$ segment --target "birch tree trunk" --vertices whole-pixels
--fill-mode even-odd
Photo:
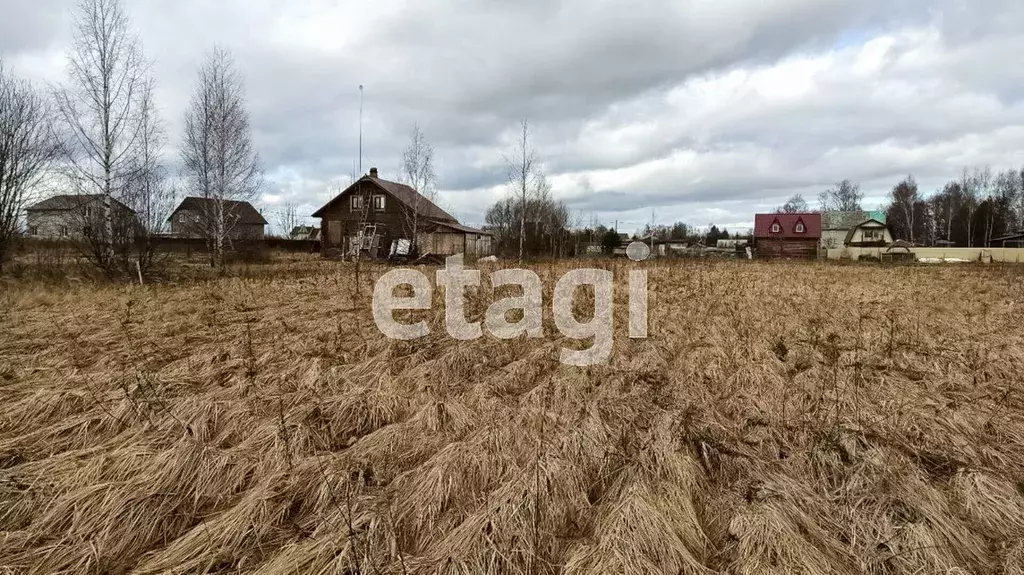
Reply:
[[[516,191],[519,201],[519,235],[518,258],[521,264],[525,254],[526,222],[528,206],[528,193],[536,177],[535,171],[536,153],[530,144],[528,121],[524,119],[521,123],[521,132],[516,142],[512,157],[506,157],[509,187]]]

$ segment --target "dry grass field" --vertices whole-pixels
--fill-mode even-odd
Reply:
[[[350,264],[304,262],[256,277],[148,286],[15,284],[0,290],[0,573],[461,573],[660,573],[814,574],[1024,573],[1024,272],[1013,267],[941,266],[902,267],[744,262],[650,264],[650,338],[627,339],[625,280],[628,261],[616,265],[616,340],[609,364],[582,369],[558,363],[558,350],[567,343],[550,324],[545,339],[455,341],[445,333],[440,295],[435,293],[431,336],[411,343],[386,340],[371,320],[369,297],[374,270],[363,266],[358,287]],[[535,267],[550,292],[565,264]],[[478,317],[492,299],[486,291],[472,296],[468,312]]]

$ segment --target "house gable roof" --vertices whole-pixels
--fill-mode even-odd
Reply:
[[[822,230],[832,230],[843,231],[851,229],[860,223],[870,219],[876,220],[884,224],[885,222],[885,214],[881,211],[875,211],[858,210],[854,211],[832,211],[822,213]]]
[[[310,234],[315,232],[319,230],[317,227],[308,225],[299,225],[293,227],[289,235]]]
[[[883,228],[887,227],[885,223],[874,218],[870,218],[859,223],[854,226],[848,231],[844,240],[844,245],[849,244],[852,240],[857,230],[863,227],[870,227],[875,228],[879,227]],[[868,224],[875,224],[877,225],[868,226]]]
[[[41,201],[26,208],[28,212],[39,211],[68,211],[80,208],[95,201],[102,201],[104,195],[100,194],[80,194],[76,195],[56,195]],[[117,206],[134,214],[136,212],[115,198],[111,198],[113,205]]]
[[[230,215],[238,217],[238,223],[248,225],[264,225],[268,224],[267,220],[248,202],[244,201],[228,200],[224,200],[225,212]],[[168,219],[169,222],[178,211],[192,211],[201,213],[212,208],[215,204],[216,200],[208,198],[192,197],[192,196],[184,198]]]
[[[409,209],[416,209],[419,216],[440,221],[457,222],[455,218],[439,207],[435,203],[412,188],[403,184],[386,180],[376,177],[365,175],[332,199],[310,216],[313,217],[322,217],[327,208],[356,188],[362,182],[368,182],[391,195]]]
[[[783,213],[755,214],[754,236],[760,238],[780,237],[785,239],[806,238],[821,238],[821,214],[812,212],[806,213]],[[771,225],[779,222],[782,231],[778,233],[771,233]],[[805,231],[801,233],[795,231],[798,223],[803,223]]]

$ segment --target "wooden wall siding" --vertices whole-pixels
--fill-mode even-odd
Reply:
[[[790,258],[813,259],[817,258],[819,238],[794,239],[760,238],[756,242],[757,256],[764,258]]]
[[[351,210],[351,197],[359,192],[353,190],[346,192],[330,204],[322,213],[322,229],[327,229],[322,246],[324,257],[336,257],[347,253],[347,247],[358,233],[363,213]],[[383,195],[385,199],[385,208],[382,212],[371,209],[367,212],[366,223],[378,225],[377,232],[381,237],[379,245],[383,255],[389,252],[393,240],[408,237],[407,231],[412,225],[399,201],[384,189],[369,183],[364,183],[363,196],[371,202],[374,195]],[[491,253],[490,237],[476,234],[467,234],[443,229],[430,234],[422,231],[417,234],[420,252],[446,256],[464,252],[467,256],[487,255]],[[421,216],[417,225],[422,229],[430,225],[426,218]]]
[[[430,253],[435,255],[448,256],[460,253],[464,254],[469,258],[480,257],[491,255],[491,236],[476,234],[469,234],[458,232],[435,232],[418,234],[418,241],[421,253]]]
[[[204,238],[204,233],[198,223],[198,219],[192,219],[192,214],[188,212],[180,211],[173,216],[171,223],[171,234],[176,237],[185,238]],[[262,224],[237,224],[228,232],[227,237],[234,240],[260,240],[265,238],[265,226]],[[185,221],[180,220],[183,214],[185,217]]]
[[[405,216],[398,200],[379,187],[365,182],[362,194],[371,204],[366,214],[366,223],[377,225],[377,233],[381,235],[381,245],[390,247],[392,239],[404,237]],[[355,237],[363,220],[362,211],[351,209],[351,198],[357,191],[348,191],[333,202],[322,214],[322,224],[328,231],[324,244],[325,250],[331,248],[342,249],[351,237]],[[372,199],[375,195],[385,196],[384,211],[373,210]]]
[[[465,234],[455,233],[433,232],[435,233],[419,234],[418,240],[420,253],[428,253],[447,256],[465,252]]]

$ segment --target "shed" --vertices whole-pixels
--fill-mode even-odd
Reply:
[[[1012,234],[992,239],[990,242],[992,247],[1015,248],[1024,247],[1024,230]]]

